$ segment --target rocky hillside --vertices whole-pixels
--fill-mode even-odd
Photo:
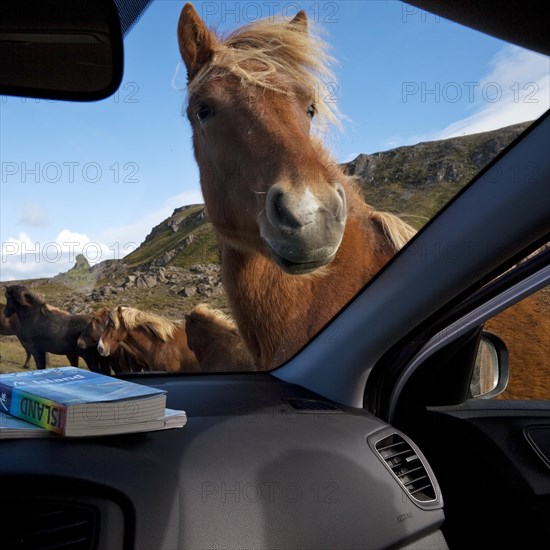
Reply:
[[[367,202],[379,209],[396,213],[403,216],[409,223],[419,228],[449,201],[467,183],[500,152],[532,123],[526,122],[493,131],[398,148],[370,155],[361,154],[357,158],[343,166],[346,173],[357,177]]]
[[[196,264],[218,263],[218,250],[216,240],[211,225],[208,221],[204,205],[189,205],[174,210],[173,214],[154,228],[137,250],[125,257],[124,261],[130,266],[155,266],[159,267],[174,266],[186,268]]]
[[[84,257],[78,257],[75,266],[67,272],[50,279],[24,282],[44,294],[49,303],[76,313],[87,312],[100,305],[126,304],[179,318],[196,303],[204,301],[222,309],[228,309],[221,281],[217,241],[203,205],[187,205],[175,210],[171,216],[153,228],[142,244],[133,252],[121,260],[108,260],[90,267]],[[345,172],[356,177],[367,202],[377,208],[398,213],[416,227],[420,227],[480,170],[530,124],[523,123],[495,131],[394,149],[370,155],[362,155],[342,166]]]

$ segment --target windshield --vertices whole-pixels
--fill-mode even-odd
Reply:
[[[35,367],[37,353],[48,353],[47,365],[66,365],[80,354],[80,366],[97,363],[79,350],[98,350],[105,372],[156,370],[191,373],[275,369],[299,351],[471,178],[548,108],[548,58],[471,30],[401,2],[195,2],[180,19],[184,2],[156,0],[125,37],[124,79],[118,91],[106,100],[86,104],[2,96],[1,101],[1,281],[25,307],[48,304],[47,315],[82,315],[83,328],[97,321],[76,349],[35,349],[29,331],[21,338],[20,313],[5,319],[2,305],[1,373]],[[177,360],[155,363],[161,352],[148,357],[128,335],[139,330],[162,348],[180,338]],[[225,35],[262,18],[269,20],[260,39],[267,57],[251,57],[255,26],[225,44]]]

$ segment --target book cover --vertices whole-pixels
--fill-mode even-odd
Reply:
[[[9,438],[37,438],[55,436],[54,432],[40,427],[7,414],[0,412],[0,439]]]
[[[89,431],[90,426],[111,426],[143,422],[157,419],[163,415],[166,401],[166,392],[161,390],[74,367],[61,367],[34,371],[13,373],[0,375],[0,412],[4,412],[49,430],[66,435],[80,430]]]

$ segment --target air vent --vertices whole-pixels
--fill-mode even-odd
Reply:
[[[327,402],[318,400],[308,399],[287,399],[287,401],[295,410],[305,412],[342,412],[342,409],[337,406]]]
[[[419,456],[408,442],[404,438],[397,434],[393,434],[384,438],[376,443],[375,447],[381,458],[409,495],[418,502],[424,503],[432,501],[436,499],[436,492],[427,470]]]
[[[1,546],[3,550],[92,550],[97,546],[98,514],[94,508],[68,503],[61,503],[44,500],[28,501],[23,505],[16,503],[3,511],[0,517],[0,528]]]

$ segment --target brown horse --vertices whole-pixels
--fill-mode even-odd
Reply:
[[[94,313],[90,322],[79,336],[76,344],[82,349],[97,348],[102,333],[110,311],[108,308],[102,308]],[[150,370],[147,364],[139,362],[137,357],[133,356],[129,350],[124,348],[126,347],[123,341],[120,346],[114,352],[109,355],[107,359],[113,371],[117,374],[123,372],[140,372],[146,370]]]
[[[13,285],[5,287],[6,303],[4,313],[9,318],[16,315],[19,326],[17,335],[24,348],[33,356],[38,370],[43,369],[47,366],[46,361],[47,352],[62,355],[66,355],[73,366],[78,366],[78,356],[82,357],[90,370],[106,374],[110,373],[110,368],[100,357],[96,350],[81,350],[77,344],[78,337],[90,320],[88,316],[80,315],[73,315],[47,304],[41,296],[22,285]]]
[[[185,325],[189,346],[196,356],[203,372],[251,371],[256,370],[253,360],[242,340],[235,324],[229,316],[218,310],[211,309],[205,304],[199,304],[192,309],[190,313],[185,315],[186,324]]]
[[[334,79],[327,67],[326,45],[309,31],[305,13],[301,10],[292,21],[260,20],[238,30],[223,39],[207,28],[191,4],[185,4],[179,20],[178,30],[179,49],[188,72],[188,96],[187,115],[192,126],[194,153],[200,172],[202,190],[210,220],[214,226],[221,248],[223,283],[239,330],[259,369],[270,369],[290,358],[352,298],[415,232],[412,228],[394,215],[375,211],[365,204],[352,180],[344,174],[312,132],[313,124],[337,121],[336,104],[322,101],[314,91]]]
[[[156,370],[174,372],[196,372],[201,370],[195,356],[188,346],[185,327],[161,316],[129,307],[118,306],[117,308],[108,311],[97,349],[102,356],[106,357],[114,353],[122,344],[140,364],[148,365],[150,370]]]

